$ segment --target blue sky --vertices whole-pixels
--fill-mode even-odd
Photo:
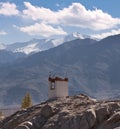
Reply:
[[[27,1],[19,0],[1,0],[0,3],[0,43],[8,44],[16,42],[20,42],[29,40],[33,38],[54,38],[64,36],[68,34],[70,34],[74,32],[78,32],[82,34],[86,34],[91,36],[94,38],[98,38],[100,39],[106,37],[110,35],[120,34],[120,9],[119,4],[120,6],[120,0],[100,0],[102,1],[94,0],[58,0],[60,1],[52,0],[31,0]]]

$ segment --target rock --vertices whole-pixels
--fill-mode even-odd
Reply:
[[[120,110],[120,103],[116,103],[118,102],[114,103],[116,102],[111,102],[108,104],[110,112],[113,113],[117,110]]]
[[[48,118],[53,115],[53,111],[51,106],[47,105],[43,106],[45,107],[42,107],[41,111],[41,115],[43,115],[43,116]]]
[[[96,121],[96,115],[94,110],[92,109],[90,109],[86,111],[85,114],[84,113],[80,121],[80,128],[83,129],[90,129],[95,125]]]
[[[84,114],[82,118],[81,118],[79,127],[82,129],[89,129],[88,121],[87,120],[85,115]]]
[[[28,129],[33,129],[33,125],[32,122],[28,121],[25,121],[25,122],[21,124],[28,126],[30,128]]]
[[[95,125],[96,121],[96,114],[94,110],[95,109],[91,109],[87,110],[86,114],[86,118],[88,122],[89,128],[91,128]]]
[[[107,121],[108,125],[109,123],[112,124],[113,123],[114,124],[120,121],[120,112],[117,112],[111,116]]]
[[[34,129],[40,129],[46,122],[47,120],[48,119],[44,117],[40,115],[41,116],[37,116],[32,119],[32,121]]]
[[[98,110],[97,108],[95,112],[96,112],[97,119],[98,123],[101,123],[108,118],[109,118],[109,116],[110,114],[108,109],[107,106],[105,107],[99,107]]]
[[[75,115],[77,116],[71,116],[70,119],[69,117],[67,121],[65,118],[62,124],[61,129],[79,129],[80,125],[81,116],[79,115]],[[66,122],[65,123],[65,121],[66,121]]]
[[[31,122],[27,121],[25,121],[25,122],[19,125],[16,129],[33,129],[33,124]]]
[[[4,119],[0,122],[0,129],[120,129],[120,100],[115,101],[111,100],[107,101],[95,101],[89,97],[86,97],[88,96],[82,94],[82,95],[73,96],[69,96],[69,98],[58,98],[54,100],[48,101],[34,106],[25,110],[19,111],[12,115]]]
[[[20,125],[15,129],[30,129],[28,126],[24,125]]]
[[[109,119],[102,124],[98,129],[120,129],[120,112],[116,112],[116,113],[112,115]]]

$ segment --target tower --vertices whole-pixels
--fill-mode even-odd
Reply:
[[[49,87],[47,88],[49,88],[48,92],[49,96],[49,99],[61,97],[65,97],[68,96],[68,78],[62,78],[55,76],[57,77],[49,77],[48,79],[49,83]]]

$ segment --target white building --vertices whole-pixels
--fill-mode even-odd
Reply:
[[[49,99],[61,97],[65,97],[68,96],[68,78],[64,78],[56,77],[55,78],[49,77],[48,82],[49,80],[49,86],[48,95]]]

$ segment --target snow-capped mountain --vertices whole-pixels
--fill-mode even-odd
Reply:
[[[26,54],[35,53],[37,52],[46,50],[50,48],[54,47],[51,41],[49,39],[49,41],[45,39],[33,39],[27,42],[21,43],[16,43],[8,45],[7,45],[6,49],[9,51],[16,52],[22,52]]]
[[[51,48],[55,47],[63,43],[71,41],[77,39],[81,39],[90,38],[89,36],[80,34],[76,32],[74,33],[61,38],[55,39],[33,39],[27,42],[23,42],[15,43],[8,45],[1,44],[0,47],[0,51],[2,48],[2,50],[4,49],[8,51],[11,51],[15,53],[17,52],[21,52],[27,54],[34,53],[50,49]]]
[[[70,41],[76,39],[83,39],[90,38],[91,40],[91,37],[90,36],[81,34],[77,32],[75,32],[71,34],[64,37],[64,41],[67,41],[65,42]]]

